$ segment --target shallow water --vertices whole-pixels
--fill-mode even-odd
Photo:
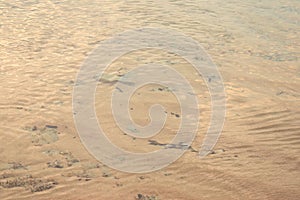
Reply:
[[[123,1],[43,1],[0,1],[0,8],[0,178],[1,183],[21,177],[26,180],[18,187],[0,184],[0,199],[51,199],[55,198],[74,199],[86,199],[87,194],[92,199],[133,199],[139,193],[147,195],[155,195],[162,199],[295,199],[300,195],[298,189],[300,185],[299,160],[300,147],[299,126],[300,112],[299,105],[300,97],[299,36],[300,4],[298,0],[279,1],[263,0],[259,1],[251,0],[239,1],[235,0],[189,1],[146,0],[141,2],[133,0]],[[163,170],[147,174],[127,174],[110,169],[100,163],[89,154],[81,143],[74,125],[72,109],[72,99],[73,85],[80,67],[87,56],[100,42],[124,31],[143,27],[153,27],[174,29],[191,37],[199,42],[217,65],[223,78],[227,96],[227,113],[223,132],[213,153],[201,160],[197,156],[197,152],[187,151],[182,158]],[[160,148],[160,146],[148,145],[148,141],[125,136],[115,125],[110,115],[108,94],[113,88],[113,81],[119,68],[128,69],[137,64],[150,62],[157,60],[162,63],[170,63],[188,77],[196,91],[200,101],[201,117],[199,132],[191,147],[198,151],[208,126],[210,110],[209,95],[201,78],[180,58],[166,53],[146,51],[125,56],[114,62],[109,70],[107,84],[99,85],[96,98],[97,115],[103,122],[105,129],[113,131],[108,137],[122,148],[142,152]],[[157,86],[140,91],[145,97],[133,96],[131,116],[141,124],[147,123],[147,107],[159,99],[170,112],[181,113],[173,96],[164,91],[159,93]],[[168,115],[168,122],[162,134],[155,139],[162,144],[171,140],[179,122],[175,115]],[[29,174],[53,187],[40,192],[31,192],[30,187],[37,188],[36,184],[30,184]],[[56,125],[55,131],[47,131],[46,125]],[[45,179],[53,179],[58,183],[54,185]]]

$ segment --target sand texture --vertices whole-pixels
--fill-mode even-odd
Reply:
[[[300,108],[300,41],[299,36],[300,4],[299,0],[241,0],[193,0],[150,0],[140,1],[132,0],[116,1],[112,0],[90,1],[40,0],[16,1],[0,0],[0,200],[46,200],[55,199],[76,200],[93,199],[198,200],[258,200],[300,200]],[[199,100],[200,116],[199,129],[192,145],[180,159],[163,169],[152,173],[132,174],[111,169],[95,159],[84,147],[76,130],[73,118],[72,103],[73,86],[82,63],[98,43],[124,31],[142,27],[153,27],[174,29],[199,41],[218,67],[223,79],[226,92],[226,117],[223,132],[213,151],[203,159],[199,159],[198,153],[208,127],[211,112],[210,97],[204,81],[186,61],[179,56],[171,53],[152,49],[131,52],[114,61],[99,82],[96,92],[96,112],[100,122],[109,139],[116,145],[126,150],[136,152],[147,152],[162,148],[173,138],[178,128],[181,117],[180,107],[171,91],[159,85],[149,85],[139,89],[132,97],[130,104],[130,114],[136,123],[142,125],[149,123],[148,109],[152,104],[159,103],[165,106],[168,121],[161,133],[149,139],[134,138],[124,134],[115,124],[110,106],[110,96],[118,79],[139,64],[158,63],[173,67],[190,81]]]

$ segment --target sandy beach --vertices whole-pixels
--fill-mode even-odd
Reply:
[[[99,1],[18,0],[18,1],[0,1],[0,200],[27,200],[31,199],[46,200],[54,199],[77,200],[91,199],[188,200],[258,200],[296,200],[300,198],[300,65],[300,41],[299,36],[300,4],[299,0],[275,1],[268,0],[224,1],[219,0],[175,1],[168,0],[122,1],[107,0]],[[163,148],[175,135],[181,119],[180,105],[173,94],[166,88],[154,84],[140,88],[132,97],[130,103],[130,113],[133,120],[142,127],[149,123],[148,111],[152,104],[162,103],[166,110],[167,121],[162,131],[157,135],[149,139],[136,138],[126,135],[116,124],[112,114],[110,97],[119,78],[138,65],[152,63],[169,65],[186,77],[195,91],[199,103],[200,115],[199,127],[196,137],[191,146],[177,161],[158,171],[138,174],[121,172],[110,168],[99,161],[87,151],[80,139],[74,123],[72,105],[73,88],[78,73],[83,62],[98,43],[125,31],[143,27],[151,27],[172,29],[187,35],[200,43],[213,60],[222,76],[226,93],[226,116],[223,130],[218,142],[209,155],[200,159],[198,154],[210,121],[211,113],[210,94],[202,77],[182,58],[169,52],[152,49],[131,52],[114,61],[99,82],[95,96],[96,113],[100,123],[112,143],[127,151],[144,153]]]

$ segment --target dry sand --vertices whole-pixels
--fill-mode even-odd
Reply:
[[[227,1],[216,0],[208,1],[132,1],[60,1],[56,0],[40,1],[0,1],[0,8],[0,166],[0,200],[14,199],[68,199],[72,200],[87,199],[145,199],[142,195],[148,195],[150,199],[184,199],[189,200],[214,199],[295,199],[300,199],[300,98],[299,35],[300,4],[298,0],[278,1],[267,0]],[[197,154],[208,126],[210,114],[209,94],[203,81],[184,60],[179,57],[158,51],[134,52],[121,58],[112,64],[107,73],[112,74],[122,67],[119,73],[123,74],[137,64],[157,61],[172,65],[187,77],[196,91],[200,101],[201,119],[199,130],[190,150],[174,163],[160,171],[144,174],[129,174],[113,170],[100,163],[89,154],[81,143],[75,128],[72,113],[72,88],[78,71],[83,61],[98,42],[124,31],[145,26],[171,28],[189,35],[200,42],[218,66],[223,77],[227,95],[227,114],[223,132],[212,154],[200,160]],[[131,114],[136,123],[145,124],[149,121],[147,113],[148,107],[153,103],[162,103],[168,111],[168,121],[163,131],[152,139],[159,143],[168,142],[174,135],[178,126],[180,110],[177,102],[170,92],[158,89],[157,85],[141,88],[131,100]],[[127,150],[142,152],[152,151],[162,146],[150,144],[147,139],[134,139],[123,134],[114,124],[109,105],[109,95],[115,86],[108,80],[98,86],[96,97],[97,114],[110,139],[116,144]]]

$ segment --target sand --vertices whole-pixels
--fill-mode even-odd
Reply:
[[[4,1],[0,2],[0,162],[0,200],[16,199],[68,199],[72,200],[89,199],[183,199],[190,200],[215,199],[271,199],[300,199],[300,123],[300,95],[299,38],[296,34],[299,30],[300,4],[298,0],[278,1],[265,0],[229,1],[214,0],[210,1],[92,1],[30,1]],[[163,169],[155,172],[139,174],[126,173],[111,169],[95,159],[85,148],[80,140],[73,121],[72,100],[73,85],[82,62],[95,47],[97,43],[124,31],[142,27],[170,28],[183,33],[199,41],[216,64],[223,78],[226,91],[227,108],[224,128],[221,136],[212,153],[201,160],[197,155],[208,127],[211,112],[209,94],[203,80],[188,63],[178,56],[155,50],[133,52],[117,60],[110,66],[104,81],[99,83],[96,93],[96,107],[97,115],[110,140],[117,145],[129,151],[142,152],[149,152],[160,148],[174,137],[180,121],[180,107],[174,96],[167,90],[156,85],[150,85],[139,90],[132,98],[130,113],[137,124],[144,125],[149,122],[148,113],[149,106],[158,102],[164,105],[167,111],[167,123],[160,134],[150,140],[129,137],[123,134],[113,121],[110,107],[109,95],[113,90],[117,74],[122,75],[138,64],[155,62],[169,64],[187,77],[197,94],[201,116],[197,135],[191,147],[180,159]]]

